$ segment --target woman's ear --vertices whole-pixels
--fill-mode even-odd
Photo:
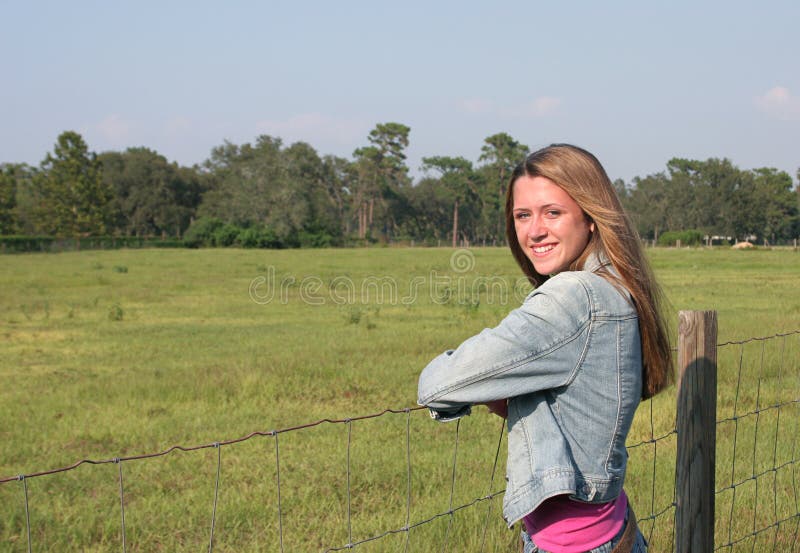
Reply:
[[[595,223],[592,221],[590,221],[589,228],[590,232],[592,232],[592,234],[595,230]]]

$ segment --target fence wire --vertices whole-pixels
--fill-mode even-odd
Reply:
[[[215,450],[209,507],[211,518],[206,540],[209,553],[222,544],[229,527],[219,527],[218,507],[224,505],[226,486],[222,452],[254,440],[266,440],[274,473],[275,499],[261,498],[264,503],[275,503],[275,540],[260,549],[284,552],[301,550],[331,552],[365,548],[386,541],[387,551],[429,551],[434,541],[438,550],[509,551],[515,548],[516,535],[496,531],[503,526],[497,511],[498,498],[505,492],[496,484],[497,469],[503,465],[504,424],[487,450],[487,423],[475,427],[478,416],[443,425],[426,422],[412,432],[412,415],[426,417],[419,406],[342,419],[325,419],[284,429],[253,432],[240,438],[192,446],[175,445],[159,452],[97,460],[83,459],[65,467],[0,478],[0,486],[19,482],[25,526],[19,529],[29,552],[39,548],[32,538],[32,511],[49,498],[43,494],[31,494],[28,481],[75,470],[84,465],[116,464],[120,528],[119,547],[123,552],[138,548],[125,517],[132,511],[125,492],[132,478],[130,471],[123,480],[123,465],[204,450]],[[718,393],[715,551],[795,551],[800,549],[800,495],[798,491],[800,420],[800,331],[717,345],[720,382],[735,372],[736,382]],[[674,549],[674,516],[677,505],[674,482],[676,437],[675,420],[668,404],[652,400],[641,405],[628,447],[631,456],[626,489],[636,507],[641,528],[655,552]],[[297,501],[297,452],[282,452],[278,439],[327,425],[344,427],[344,511],[341,542],[331,535],[306,542],[300,528],[310,521],[298,519]],[[402,452],[395,456],[403,482],[401,501],[393,502],[384,482],[369,480],[369,465],[356,463],[354,439],[366,420],[402,417]],[[446,507],[438,510],[414,506],[430,493],[447,498]],[[314,474],[322,491],[336,496],[336,487],[325,482],[339,477],[322,470]],[[476,470],[475,458],[479,450],[494,452],[487,465]],[[382,512],[396,510],[394,503],[403,504],[397,525]],[[446,481],[435,487],[425,471],[431,471]],[[442,460],[448,454],[446,477],[439,460],[432,465],[429,456]],[[462,535],[469,530],[475,537],[467,548]],[[400,546],[390,540],[397,536],[403,537]],[[457,516],[469,512],[474,514],[462,520]],[[368,500],[363,499],[364,488],[371,494]],[[420,536],[415,549],[412,534]]]
[[[440,549],[446,552],[451,545],[456,513],[488,503],[481,530],[482,550],[487,546],[487,530],[497,522],[489,517],[495,499],[504,493],[504,489],[495,489],[495,479],[500,461],[505,426],[501,424],[494,451],[493,461],[487,475],[485,492],[462,503],[455,502],[458,479],[459,447],[462,424],[459,420],[453,425],[444,425],[453,431],[447,508],[412,522],[413,468],[411,414],[425,408],[416,407],[397,410],[389,409],[373,414],[342,419],[323,419],[310,423],[277,430],[253,432],[240,438],[194,446],[175,445],[160,452],[105,459],[83,459],[68,466],[0,479],[0,484],[20,483],[22,490],[28,551],[33,549],[28,481],[73,471],[84,465],[90,466],[116,464],[120,521],[120,547],[125,553],[129,546],[128,529],[126,525],[126,486],[131,485],[123,477],[123,464],[153,460],[180,452],[194,452],[214,448],[216,461],[213,482],[210,529],[207,540],[207,552],[213,552],[218,542],[217,516],[220,492],[223,487],[223,464],[222,449],[232,447],[254,439],[271,438],[274,442],[274,456],[276,497],[277,539],[273,549],[280,551],[297,551],[299,544],[288,545],[285,541],[284,529],[286,516],[282,498],[286,484],[282,469],[283,455],[279,446],[279,436],[310,429],[324,424],[342,425],[346,428],[345,491],[346,513],[345,522],[347,539],[345,543],[325,546],[321,550],[327,552],[350,550],[398,534],[405,534],[404,551],[411,551],[411,532],[440,520],[447,520],[447,527]],[[359,517],[370,516],[375,513],[357,513],[354,508],[352,445],[355,422],[395,415],[404,416],[405,508],[402,525],[368,535],[356,536],[353,529],[354,521]],[[440,426],[425,419],[425,426],[434,427]]]
[[[797,480],[800,461],[797,445],[800,431],[800,331],[736,342],[727,342],[717,346],[719,373],[723,378],[735,371],[736,387],[728,396],[723,389],[718,395],[717,438],[715,551],[800,551],[800,499]]]

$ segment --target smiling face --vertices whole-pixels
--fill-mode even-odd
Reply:
[[[587,245],[594,226],[579,206],[567,192],[548,178],[538,176],[532,177],[524,175],[513,182],[513,215],[517,239],[522,250],[532,263],[536,272],[542,275],[553,275],[565,270],[582,254]]]

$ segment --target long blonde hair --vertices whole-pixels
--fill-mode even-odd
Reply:
[[[550,277],[537,273],[532,263],[525,254],[517,239],[513,213],[513,187],[517,179],[523,176],[547,178],[565,190],[578,204],[595,227],[586,248],[570,266],[568,270],[580,270],[589,256],[595,254],[608,259],[619,276],[619,284],[629,291],[637,310],[642,344],[643,368],[642,398],[646,399],[661,391],[672,381],[672,354],[663,314],[663,294],[655,279],[636,232],[622,206],[615,189],[599,161],[589,151],[567,144],[554,144],[529,155],[513,172],[507,192],[505,210],[507,239],[514,257],[532,284],[537,287]],[[607,271],[602,275],[613,282],[618,279]]]

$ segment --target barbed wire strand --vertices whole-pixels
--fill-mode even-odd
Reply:
[[[120,502],[121,524],[121,529],[122,549],[123,553],[126,553],[127,549],[126,536],[125,513],[124,498],[124,488],[123,481],[122,462],[118,460],[117,464],[118,466],[118,476],[119,488]]]
[[[499,459],[499,456],[506,425],[506,420],[502,418],[500,426],[500,431],[494,460],[488,488],[487,495],[491,494],[494,484],[494,480]],[[494,502],[489,502],[485,518],[480,550],[482,553],[485,549],[485,546],[491,512]]]
[[[372,414],[341,419],[333,419],[327,418],[308,423],[276,430],[264,431],[255,431],[239,438],[192,446],[174,445],[162,451],[152,453],[96,460],[90,459],[83,459],[68,466],[24,474],[25,478],[31,478],[49,475],[73,470],[84,464],[99,465],[113,463],[119,461],[128,461],[149,459],[167,455],[176,451],[189,452],[205,449],[214,448],[218,445],[231,445],[247,441],[255,437],[273,436],[277,433],[283,433],[315,427],[324,424],[337,424],[380,417],[389,414],[398,414],[405,413],[407,409],[414,411],[424,409],[424,407],[412,407],[403,409],[388,409]],[[21,475],[0,478],[0,485],[19,480]]]
[[[790,331],[783,333],[778,333],[768,336],[758,337],[754,337],[746,339],[739,341],[730,341],[722,343],[718,343],[715,347],[722,347],[730,345],[743,345],[751,342],[760,341],[766,341],[777,338],[781,337],[785,337],[800,334],[800,329],[796,330]]]
[[[214,536],[216,517],[220,479],[221,467],[221,456],[222,446],[218,444],[217,447],[217,466],[215,483],[213,504],[211,524],[209,544],[209,548],[208,549],[209,553],[213,553]]]
[[[456,478],[457,461],[461,418],[456,420],[455,438],[454,442],[453,459],[451,481],[448,513],[450,514],[444,540],[442,552],[446,550],[449,540],[450,533],[454,520],[454,513],[453,506]]]

